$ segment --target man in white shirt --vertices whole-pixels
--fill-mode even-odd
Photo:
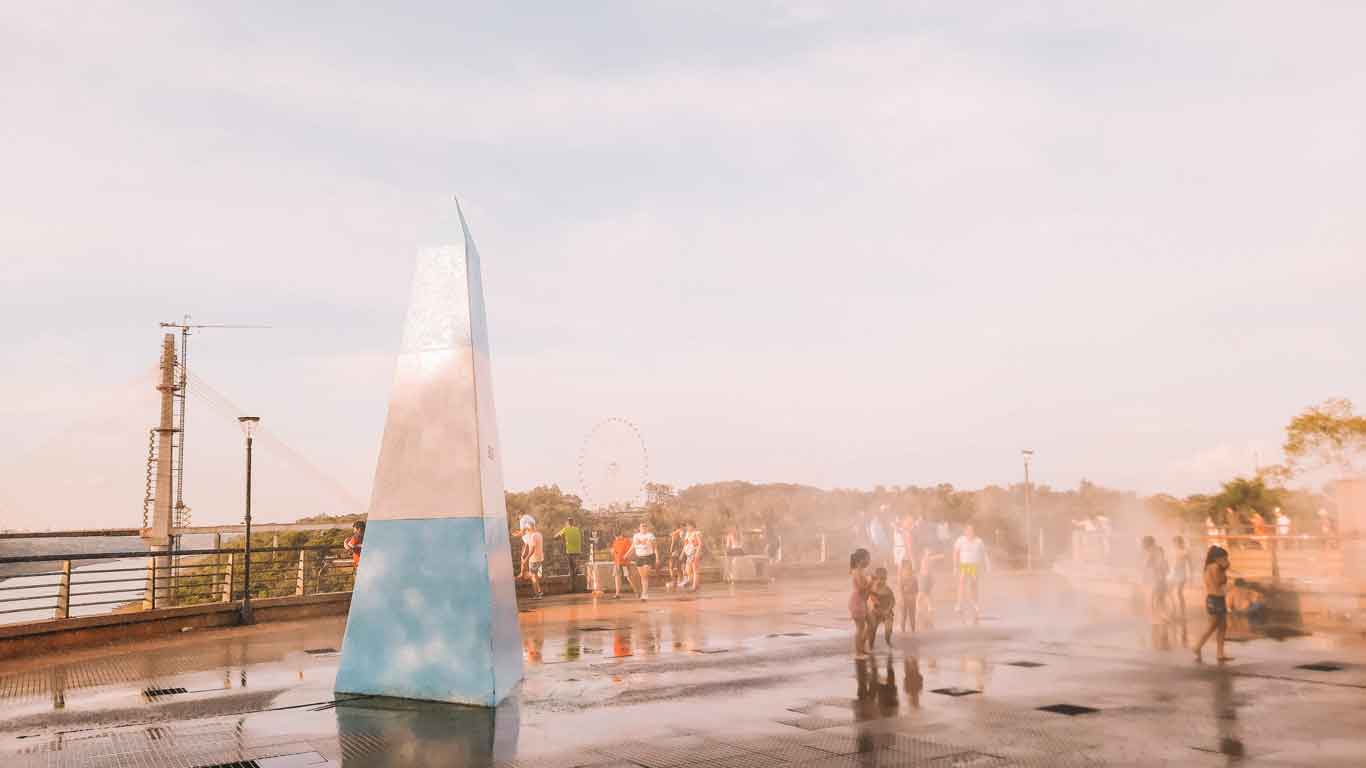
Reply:
[[[974,527],[970,524],[965,527],[963,535],[958,538],[953,547],[953,567],[958,576],[958,588],[955,612],[961,613],[965,592],[969,593],[972,605],[974,624],[978,621],[980,616],[979,603],[979,581],[981,573],[990,567],[985,542],[975,534]]]

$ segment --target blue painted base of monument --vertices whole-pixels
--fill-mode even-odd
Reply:
[[[337,692],[368,694],[495,707],[522,679],[521,645],[507,528],[499,518],[474,517],[409,520],[377,520],[369,523],[347,623],[336,684]]]

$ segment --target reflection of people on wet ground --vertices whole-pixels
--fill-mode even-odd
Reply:
[[[1206,589],[1206,610],[1210,617],[1209,627],[1196,643],[1194,653],[1197,661],[1201,660],[1202,648],[1211,636],[1215,636],[1217,660],[1222,661],[1230,660],[1225,654],[1224,646],[1227,627],[1227,603],[1226,599],[1227,571],[1229,567],[1228,552],[1221,547],[1211,546],[1208,551],[1205,563],[1203,576]]]
[[[1236,758],[1241,758],[1244,754],[1244,746],[1239,737],[1239,729],[1237,723],[1237,714],[1233,691],[1233,674],[1226,670],[1218,670],[1214,676],[1215,691],[1213,699],[1215,720],[1220,739],[1218,752]]]
[[[612,542],[611,549],[613,560],[613,571],[615,592],[613,596],[615,600],[620,598],[622,579],[626,580],[628,591],[634,590],[630,580],[628,565],[632,544],[631,539],[626,536],[627,530],[623,529]]]
[[[884,717],[895,713],[899,706],[899,699],[892,657],[889,656],[887,660],[885,678],[879,682],[875,678],[875,683],[877,687],[877,699],[881,713]]]
[[[656,537],[649,529],[648,522],[641,522],[637,532],[633,537],[632,541],[635,563],[639,576],[640,601],[648,600],[648,595],[650,573],[657,563]]]
[[[913,708],[919,708],[919,699],[924,686],[924,679],[920,671],[918,658],[913,656],[906,656],[903,663],[905,681],[904,686]]]
[[[919,590],[918,581],[914,566],[914,558],[908,556],[900,563],[898,579],[901,595],[900,623],[902,632],[907,632],[908,623],[910,632],[914,633],[916,629],[916,617]]]
[[[933,548],[927,547],[924,551],[920,563],[918,603],[917,607],[921,613],[921,619],[918,623],[922,629],[934,629],[934,612],[932,592],[935,582],[933,567],[935,561],[944,557],[942,553],[935,552]]]
[[[958,577],[958,589],[955,609],[955,613],[961,613],[965,596],[971,601],[974,622],[980,619],[980,599],[979,588],[981,573],[988,568],[989,564],[985,542],[976,534],[973,526],[969,524],[964,527],[964,532],[955,543],[953,549],[953,565]]]
[[[888,582],[888,574],[885,568],[879,567],[874,572],[870,593],[868,644],[868,652],[872,653],[880,624],[885,626],[885,643],[889,648],[894,624],[896,597]]]
[[[1164,622],[1167,617],[1167,581],[1170,569],[1163,549],[1157,544],[1152,536],[1145,536],[1142,540],[1142,547],[1144,554],[1144,562],[1142,568],[1142,580],[1148,591],[1148,608],[1153,622]]]
[[[544,633],[540,626],[535,625],[523,628],[522,633],[524,645],[525,658],[528,663],[537,664],[541,663],[543,659]]]
[[[850,557],[851,592],[848,601],[849,612],[855,628],[854,643],[854,657],[861,660],[867,658],[865,648],[871,644],[868,638],[868,599],[870,591],[870,582],[867,573],[871,560],[868,550],[859,547]]]
[[[899,699],[892,662],[889,657],[887,664],[886,680],[880,680],[877,666],[872,660],[859,660],[855,661],[857,691],[854,709],[856,722],[865,723],[895,716],[899,708]],[[895,734],[860,726],[857,733],[857,749],[860,754],[869,754],[891,744],[895,739]]]
[[[522,536],[523,543],[522,562],[522,577],[530,580],[533,588],[534,598],[539,599],[543,597],[541,582],[543,576],[544,550],[543,535],[537,530],[534,520],[529,528],[524,529]]]

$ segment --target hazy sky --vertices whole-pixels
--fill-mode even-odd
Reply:
[[[1006,483],[1019,478],[1019,448],[1033,447],[1039,481],[1069,488],[1083,478],[1142,491],[1194,492],[1277,455],[1283,425],[1301,407],[1334,395],[1366,400],[1365,329],[1366,6],[1358,3],[1038,3],[1002,11],[999,3],[688,2],[348,5],[166,3],[145,12],[121,3],[7,3],[0,11],[0,342],[6,369],[0,380],[0,526],[134,525],[140,513],[159,319],[272,324],[273,330],[204,332],[192,347],[193,370],[361,498],[367,498],[416,248],[450,239],[450,196],[459,193],[483,258],[507,484],[516,489],[547,481],[577,488],[577,451],[593,423],[610,415],[633,419],[645,434],[654,479],[679,484],[732,478],[836,486]],[[227,418],[191,401],[186,497],[202,523],[239,515],[241,443]],[[264,450],[258,508],[267,520],[336,509],[335,499]]]

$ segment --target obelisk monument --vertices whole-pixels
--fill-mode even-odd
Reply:
[[[522,677],[521,648],[490,367],[489,343],[478,253],[457,202],[460,242],[420,252],[375,477],[363,546],[335,685],[337,691],[492,706],[504,699]]]

